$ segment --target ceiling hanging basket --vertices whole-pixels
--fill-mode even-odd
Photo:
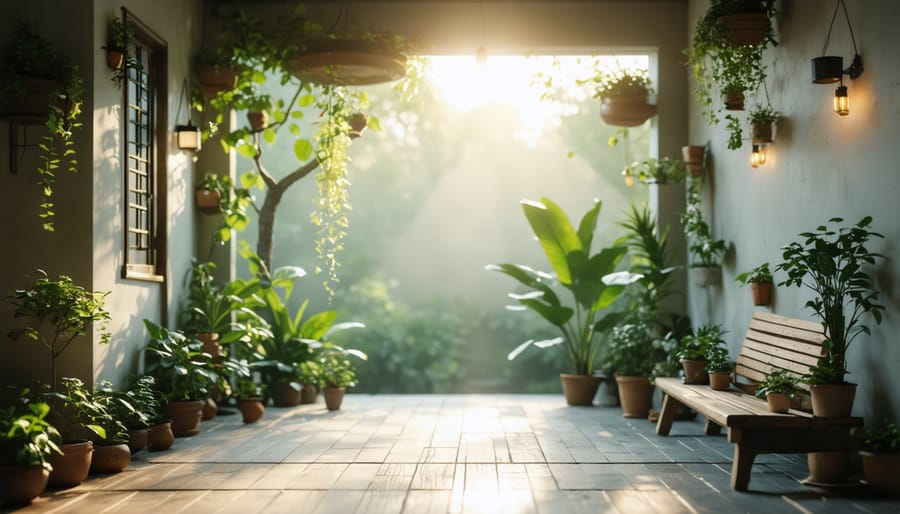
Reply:
[[[657,106],[653,104],[649,103],[648,95],[645,91],[644,93],[638,93],[622,94],[605,98],[601,101],[601,117],[609,125],[624,127],[634,127],[639,126],[657,113]]]
[[[395,81],[405,76],[406,56],[391,50],[387,45],[368,40],[327,38],[312,42],[308,50],[295,57],[291,64],[293,74],[302,81],[322,85],[359,86]]]

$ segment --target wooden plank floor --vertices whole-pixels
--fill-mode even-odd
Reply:
[[[748,493],[733,492],[728,485],[733,447],[721,436],[703,436],[702,421],[676,422],[669,437],[658,437],[649,421],[624,419],[617,407],[567,407],[559,395],[348,396],[340,411],[328,413],[322,403],[294,408],[268,408],[259,424],[243,425],[238,415],[224,415],[203,423],[200,436],[178,439],[171,450],[156,453],[138,452],[128,470],[117,475],[93,476],[76,488],[46,492],[30,506],[13,511],[27,513],[187,512],[196,513],[260,512],[323,513],[570,513],[591,512],[681,514],[749,512],[788,513],[900,512],[900,501],[870,496],[862,486],[824,493],[799,484],[807,474],[805,456],[764,455],[757,458]]]

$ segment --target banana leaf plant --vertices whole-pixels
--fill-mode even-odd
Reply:
[[[528,340],[509,353],[508,359],[512,360],[530,346],[545,348],[560,346],[564,349],[572,366],[574,374],[591,376],[600,346],[597,334],[613,327],[622,319],[624,313],[607,311],[628,285],[640,280],[644,275],[615,270],[628,249],[623,246],[604,248],[592,255],[591,247],[601,206],[599,199],[583,216],[576,230],[562,209],[549,199],[543,197],[540,201],[522,200],[524,213],[550,264],[553,274],[536,270],[524,265],[506,263],[488,265],[485,269],[506,274],[532,290],[522,294],[510,293],[509,297],[521,305],[509,306],[510,310],[531,309],[560,330],[561,336],[544,340]],[[561,287],[560,294],[554,289],[555,282]]]
[[[241,248],[241,255],[247,260],[253,279],[246,282],[245,291],[251,291],[257,307],[270,324],[271,337],[260,338],[253,344],[251,368],[262,370],[270,384],[286,381],[299,390],[301,373],[300,364],[314,358],[313,350],[322,347],[330,335],[342,330],[365,327],[362,323],[356,322],[335,323],[338,313],[334,310],[326,310],[304,318],[309,302],[304,300],[295,313],[291,313],[290,302],[296,281],[307,274],[302,268],[293,266],[279,267],[270,273],[262,259],[245,244]]]

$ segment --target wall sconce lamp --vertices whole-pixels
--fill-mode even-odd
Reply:
[[[190,117],[190,106],[188,106],[188,121],[187,125],[176,125],[175,128],[176,143],[179,149],[197,151],[201,150],[202,139],[200,129],[192,124]],[[182,86],[182,93],[179,99],[179,107],[176,116],[181,113],[182,101],[186,98],[187,92],[187,80],[185,79]]]
[[[751,165],[753,168],[757,168],[761,165],[764,165],[766,162],[766,146],[763,144],[755,144],[752,146],[751,161]]]
[[[852,79],[858,78],[864,70],[863,63],[856,46],[855,40],[844,0],[837,0],[836,4],[823,49],[823,57],[812,58],[812,65],[813,83],[820,84],[828,84],[839,83],[834,96],[834,112],[842,116],[849,115],[849,102],[848,89],[843,83],[843,75],[847,75]],[[843,8],[854,49],[854,59],[848,68],[843,69],[843,58],[839,56],[830,56],[824,55],[828,46],[832,29],[840,6]]]

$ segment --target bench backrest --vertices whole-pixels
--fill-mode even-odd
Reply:
[[[735,374],[755,382],[762,381],[773,370],[782,368],[798,378],[809,376],[809,367],[816,364],[826,352],[823,342],[825,338],[821,324],[809,321],[786,317],[764,312],[755,312],[751,321],[736,364]],[[808,391],[808,385],[801,383],[797,386]]]

